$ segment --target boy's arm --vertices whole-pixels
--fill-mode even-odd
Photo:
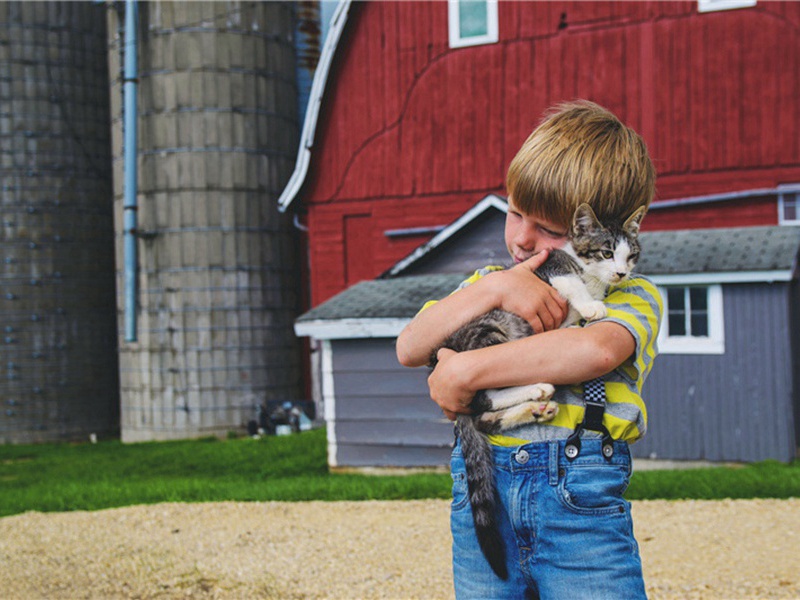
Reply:
[[[500,308],[516,314],[528,321],[537,333],[557,328],[567,315],[567,302],[550,286],[535,275],[534,271],[545,262],[548,252],[541,252],[511,269],[491,273],[474,283],[445,298],[421,312],[406,326],[397,339],[396,349],[399,362],[404,366],[415,367],[427,365],[432,351],[441,344],[443,340],[459,328],[473,319],[495,308]]]
[[[470,413],[468,406],[477,390],[544,382],[559,385],[569,385],[599,377],[615,369],[628,359],[636,350],[636,340],[626,328],[615,322],[599,322],[589,327],[558,329],[492,347],[459,353],[444,349],[438,353],[439,362],[428,379],[431,397],[452,420],[456,413]]]

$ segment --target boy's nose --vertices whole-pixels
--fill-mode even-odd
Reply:
[[[529,227],[522,227],[518,233],[516,240],[517,245],[522,249],[528,251],[533,251],[536,247],[537,241],[537,237],[534,230]]]

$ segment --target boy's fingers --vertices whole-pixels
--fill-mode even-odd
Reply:
[[[534,331],[534,333],[538,334],[543,332],[547,330],[546,325],[539,316],[540,315],[535,315],[531,321],[529,322]]]
[[[456,353],[454,350],[447,348],[440,348],[437,352],[437,360],[441,361],[442,360]]]
[[[550,298],[547,306],[554,320],[553,328],[557,328],[562,324],[566,317],[568,312],[568,303],[561,295],[556,292]]]
[[[457,417],[457,413],[455,413],[446,409],[442,409],[443,412],[446,418],[451,421],[455,421]]]
[[[552,301],[549,298],[539,313],[538,316],[544,331],[548,331],[557,328],[561,323],[560,316],[560,312],[557,304]]]
[[[547,331],[558,328],[563,322],[567,314],[568,306],[565,300],[553,289],[550,295],[545,297],[542,302],[531,308],[530,312],[525,317],[533,328],[536,333]]]
[[[534,271],[545,263],[550,252],[546,249],[535,254],[521,263],[520,264],[524,265],[532,271]]]

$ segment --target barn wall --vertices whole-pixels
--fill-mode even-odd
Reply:
[[[777,195],[769,195],[757,198],[746,198],[726,201],[722,203],[717,202],[659,209],[657,206],[649,211],[643,225],[643,231],[650,231],[709,228],[760,226],[772,226],[778,224],[778,206]]]
[[[428,238],[385,240],[381,232],[391,228],[446,225],[488,193],[503,193],[504,174],[510,159],[548,106],[562,100],[583,96],[607,106],[644,135],[657,166],[659,197],[666,199],[769,187],[800,180],[800,141],[794,133],[800,120],[800,106],[795,100],[800,77],[800,3],[760,2],[754,8],[698,14],[695,2],[500,3],[500,43],[452,50],[447,47],[447,3],[378,2],[355,5],[334,68],[335,85],[327,91],[315,143],[311,176],[301,201],[309,207],[313,303],[318,304],[346,287],[344,220],[350,214],[370,215],[372,245],[359,276],[377,275]],[[732,221],[714,220],[714,226],[775,223],[776,216],[749,221],[745,210]]]
[[[647,436],[632,447],[634,456],[645,457],[655,454],[660,458],[753,461],[768,459],[789,460],[795,456],[796,436],[792,420],[793,404],[792,358],[788,320],[790,312],[788,283],[769,284],[740,284],[724,286],[725,355],[660,355],[645,386],[644,395],[648,407],[649,429]]]
[[[394,339],[375,338],[354,340],[335,340],[331,341],[333,376],[336,406],[335,435],[337,442],[337,466],[379,466],[383,467],[412,466],[444,466],[448,463],[453,437],[453,427],[427,395],[427,369],[410,369],[400,366],[396,359]]]

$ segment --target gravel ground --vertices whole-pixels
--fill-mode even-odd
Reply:
[[[0,598],[7,600],[98,598],[305,598],[368,599],[452,598],[450,564],[449,506],[447,501],[411,501],[403,502],[159,504],[101,511],[48,514],[30,513],[0,519]],[[705,502],[635,501],[633,511],[650,599],[679,599],[800,598],[800,499]]]

